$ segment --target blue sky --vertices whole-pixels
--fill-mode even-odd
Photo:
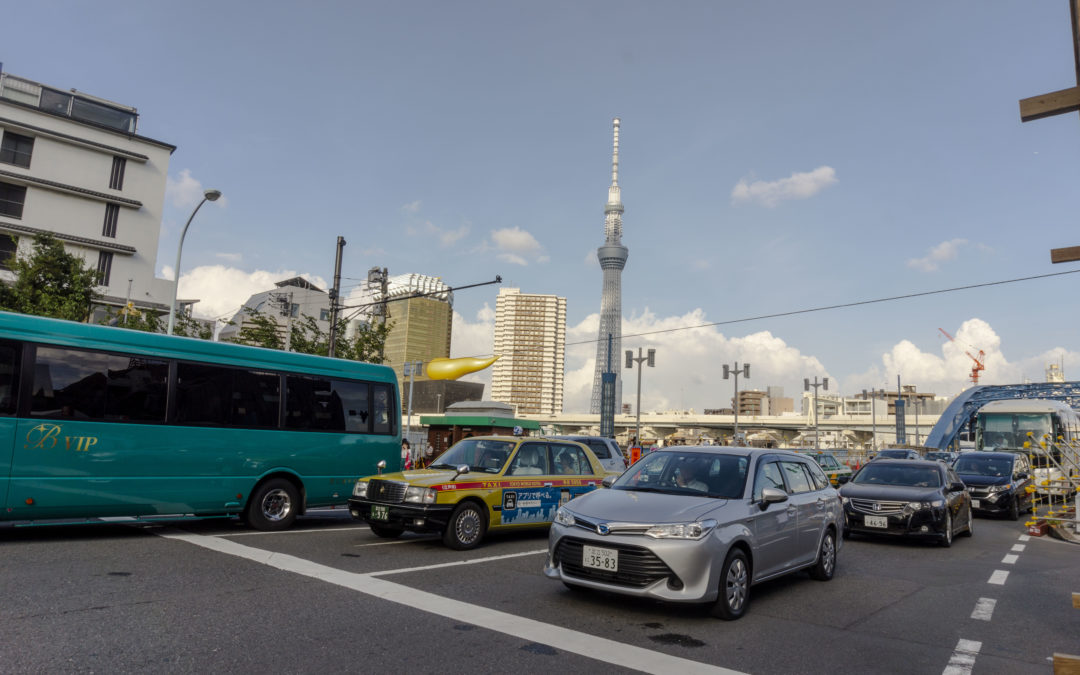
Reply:
[[[180,295],[201,298],[204,315],[224,315],[274,280],[302,273],[325,284],[331,278],[335,238],[347,238],[342,275],[353,285],[373,266],[439,276],[453,287],[502,277],[506,286],[567,297],[570,342],[595,339],[602,276],[594,252],[603,241],[603,210],[610,174],[612,117],[621,117],[620,180],[625,208],[623,242],[631,252],[623,277],[624,335],[1065,271],[1076,264],[1050,266],[1048,249],[1080,244],[1074,224],[1080,130],[1076,113],[1021,124],[1017,100],[1076,85],[1067,2],[761,3],[729,2],[309,2],[7,2],[20,24],[6,33],[0,58],[6,71],[55,86],[70,87],[139,108],[141,134],[176,145],[157,270],[169,277],[179,230],[202,187],[222,189],[226,202],[202,209],[185,242]],[[625,338],[624,348],[657,348],[658,367],[645,375],[644,409],[709,408],[728,404],[732,384],[719,378],[722,363],[752,362],[751,388],[778,384],[797,397],[804,377],[829,376],[842,393],[895,385],[897,375],[923,390],[953,395],[963,387],[972,362],[937,330],[944,327],[969,350],[987,351],[986,383],[1041,379],[1047,361],[1063,361],[1067,378],[1080,376],[1079,324],[1069,303],[1080,277],[1067,276],[825,312]],[[489,353],[496,285],[457,293],[454,356]],[[595,348],[587,343],[567,351],[567,410],[586,408]],[[633,401],[634,377],[623,393]]]

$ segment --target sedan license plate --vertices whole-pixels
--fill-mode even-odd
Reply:
[[[971,507],[974,508],[980,508],[980,500],[976,499],[972,499],[971,502]]]
[[[864,517],[864,523],[866,527],[883,528],[888,528],[888,519],[884,516],[872,516],[868,515]]]
[[[370,516],[372,520],[379,520],[384,521],[388,520],[389,514],[389,510],[388,506],[380,505],[372,505]]]
[[[610,572],[616,572],[618,569],[618,551],[614,549],[602,548],[585,545],[583,548],[583,567],[597,569]]]

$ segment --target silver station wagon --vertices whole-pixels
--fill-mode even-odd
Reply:
[[[678,447],[649,453],[616,479],[604,479],[609,489],[596,490],[571,501],[559,508],[549,534],[549,557],[543,573],[575,590],[588,588],[679,603],[715,602],[712,613],[726,620],[741,618],[746,609],[751,585],[801,569],[808,569],[812,578],[829,581],[834,575],[843,522],[840,497],[814,460],[789,451],[732,447]]]

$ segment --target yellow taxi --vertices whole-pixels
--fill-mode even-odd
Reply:
[[[817,450],[802,451],[802,453],[812,457],[826,474],[834,487],[839,486],[839,476],[845,476],[850,478],[852,474],[852,470],[837,459],[835,455],[829,452]]]
[[[550,525],[558,508],[573,498],[599,487],[607,471],[585,445],[573,441],[532,437],[498,436],[479,436],[463,439],[434,460],[428,468],[366,477],[356,483],[349,504],[351,516],[368,523],[376,535],[389,538],[397,537],[405,531],[441,533],[445,545],[458,550],[470,549],[478,545],[489,531]]]

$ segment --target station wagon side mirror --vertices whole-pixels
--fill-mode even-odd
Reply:
[[[602,479],[601,483],[604,488],[610,488],[616,479],[616,477],[608,475]]]
[[[775,503],[779,503],[787,501],[788,497],[787,493],[776,488],[763,488],[762,493],[762,497],[760,507],[763,511],[767,508],[769,504]]]

